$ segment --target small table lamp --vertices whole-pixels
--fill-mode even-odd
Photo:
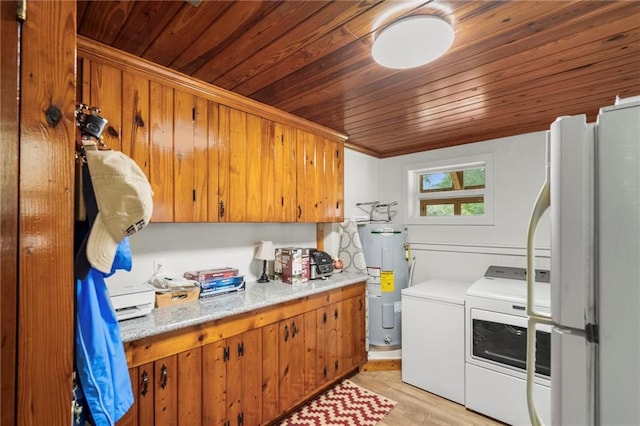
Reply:
[[[270,281],[266,271],[267,269],[267,260],[275,260],[275,251],[272,241],[260,241],[260,242],[256,252],[255,259],[263,261],[263,270],[262,274],[257,281],[261,283],[268,282]]]

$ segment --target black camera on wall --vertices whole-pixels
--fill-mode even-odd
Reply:
[[[82,136],[92,136],[99,140],[108,122],[108,120],[100,116],[100,109],[82,104],[79,104],[76,110],[75,114],[77,127],[79,128]]]

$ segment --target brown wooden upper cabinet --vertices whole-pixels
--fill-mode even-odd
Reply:
[[[102,114],[109,122],[102,138],[110,148],[122,151],[136,161],[148,178],[154,192],[153,222],[338,222],[343,220],[343,170],[344,136],[274,109],[116,50],[78,37],[79,68],[82,81],[78,88],[79,102],[101,108]]]

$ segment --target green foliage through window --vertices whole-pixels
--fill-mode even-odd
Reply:
[[[485,187],[485,167],[459,170],[444,172],[425,173],[420,175],[420,192],[426,195],[420,202],[420,216],[475,216],[484,215],[484,198],[482,194]],[[444,193],[448,193],[446,198],[442,198]]]

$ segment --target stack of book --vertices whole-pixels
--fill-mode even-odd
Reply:
[[[191,279],[197,281],[200,287],[200,298],[204,298],[215,295],[244,290],[245,286],[244,276],[238,274],[238,269],[227,267],[219,268],[196,271],[189,271],[184,273],[184,278]]]

